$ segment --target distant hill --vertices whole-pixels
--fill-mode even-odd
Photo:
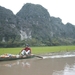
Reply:
[[[62,45],[75,44],[75,26],[69,23],[68,23],[65,25],[63,24],[61,19],[59,18],[57,18],[50,16],[49,11],[48,13],[47,9],[40,5],[36,4],[26,3],[28,4],[25,4],[19,12],[18,12],[15,16],[12,11],[1,6],[0,7],[0,41],[3,42],[7,42],[12,40],[12,43],[16,41],[18,42],[22,42],[21,46],[23,44],[26,42],[26,41],[30,44],[33,45]],[[22,40],[24,40],[25,42],[23,43]],[[31,41],[28,41],[26,40],[30,40]]]
[[[30,28],[32,31],[32,37],[38,39],[48,37],[50,36],[50,31],[49,33],[50,29],[49,27],[50,23],[50,16],[48,12],[45,8],[40,5],[37,5],[28,3],[26,4],[25,4],[21,10],[17,13],[17,16],[21,17],[23,19],[29,23],[31,24],[31,28]]]

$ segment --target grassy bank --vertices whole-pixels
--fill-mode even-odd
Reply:
[[[75,46],[71,45],[73,46],[52,46],[48,47],[50,46],[46,47],[31,47],[33,55],[34,54],[41,54],[53,52],[68,51],[72,51],[75,50]],[[8,53],[15,54],[19,54],[19,52],[24,48],[0,48],[0,55],[3,54]]]

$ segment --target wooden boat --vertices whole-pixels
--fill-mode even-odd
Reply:
[[[23,59],[27,59],[35,57],[35,55],[31,54],[33,55],[27,56],[22,56],[24,57],[20,56],[18,58],[16,54],[16,56],[11,56],[7,57],[9,56],[5,57],[0,57],[0,61],[5,61],[16,60]]]

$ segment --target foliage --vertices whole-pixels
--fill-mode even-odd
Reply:
[[[48,9],[46,9],[40,5],[28,3],[26,4],[25,4],[19,12],[15,15],[14,15],[12,11],[3,7],[0,6],[0,47],[21,47],[25,46],[26,43],[30,44],[30,46],[50,46],[65,45],[74,45],[75,43],[75,26],[69,23],[68,23],[65,25],[63,24],[61,19],[60,18],[56,18],[51,16],[50,15],[47,10]],[[30,38],[25,39],[21,40],[21,31],[25,32],[24,33],[24,34],[29,35],[32,37]],[[27,34],[30,32],[31,32],[31,34]],[[23,37],[25,38],[25,36]]]

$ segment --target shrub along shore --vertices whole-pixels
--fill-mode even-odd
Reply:
[[[32,54],[44,54],[54,52],[61,52],[70,51],[74,51],[75,50],[75,46],[74,45],[71,45],[67,46],[53,46],[39,47],[31,47],[32,51]],[[19,52],[25,47],[22,47],[18,48],[0,48],[0,55],[8,53],[13,54],[19,54]]]

